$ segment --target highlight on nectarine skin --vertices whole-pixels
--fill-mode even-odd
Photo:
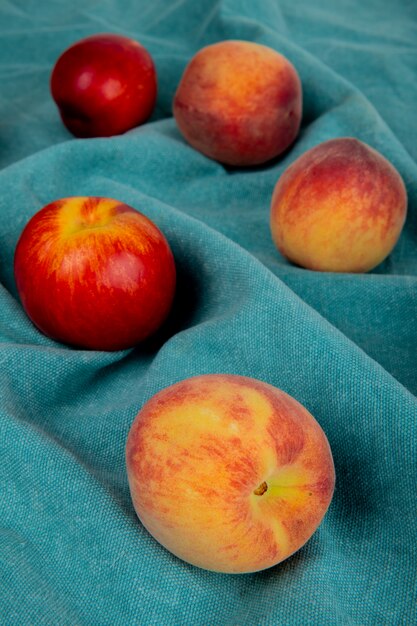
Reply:
[[[176,277],[174,257],[165,236],[151,220],[132,207],[115,199],[99,197],[71,197],[57,200],[45,206],[32,217],[24,229],[16,246],[14,268],[16,284],[23,307],[31,320],[44,334],[61,342],[84,348],[99,350],[119,350],[132,347],[155,332],[167,317],[174,297]]]
[[[399,173],[389,161],[373,148],[355,138],[345,137],[326,141],[307,151],[291,164],[278,180],[272,196],[270,225],[274,242],[281,254],[297,265],[313,270],[339,272],[366,272],[377,266],[389,255],[399,238],[406,218],[407,206],[407,196],[404,183]]]
[[[150,116],[155,106],[157,91],[157,80],[155,64],[149,52],[138,42],[128,37],[112,33],[102,33],[89,36],[76,42],[63,52],[54,64],[50,82],[51,94],[59,110],[63,123],[76,137],[106,137],[123,133],[145,122]]]
[[[213,44],[201,49],[192,59],[185,69],[174,98],[173,112],[180,131],[192,146],[207,156],[228,165],[245,166],[261,164],[279,155],[293,143],[299,131],[302,111],[302,86],[297,72],[288,59],[269,47],[248,41],[229,40]]]
[[[226,374],[215,374],[192,377],[164,389],[152,397],[139,412],[129,432],[126,448],[126,465],[131,495],[137,515],[153,537],[176,556],[198,567],[223,573],[248,573],[268,568],[284,560],[304,545],[320,524],[328,508],[334,491],[335,475],[331,451],[325,434],[311,414],[293,398],[275,387],[252,378]]]

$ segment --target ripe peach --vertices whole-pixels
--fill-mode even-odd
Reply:
[[[394,167],[378,152],[366,144],[354,138],[347,137],[329,140],[307,151],[290,166],[279,179],[273,192],[270,222],[273,240],[280,252],[292,262],[312,270],[340,272],[365,272],[375,267],[387,257],[398,240],[405,221],[407,208],[407,194],[402,178]]]
[[[272,566],[287,558],[304,544],[318,527],[331,501],[335,479],[332,455],[324,432],[309,412],[292,397],[272,386],[254,379],[234,375],[219,374],[193,377],[163,389],[146,403],[133,422],[126,444],[126,460],[129,483],[134,507],[142,523],[159,542],[179,558],[199,567],[224,573],[241,573],[258,571]]]
[[[294,67],[285,57],[269,47],[251,42],[230,40],[207,46],[197,53],[186,68],[175,95],[173,109],[176,121],[185,138],[193,147],[209,157],[229,165],[246,166],[263,163],[282,153],[295,140],[300,127],[302,107],[302,90],[300,80]]]

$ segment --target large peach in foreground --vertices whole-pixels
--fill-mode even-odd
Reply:
[[[407,194],[402,178],[396,169],[378,152],[366,144],[354,138],[345,137],[326,141],[309,150],[292,163],[279,179],[273,192],[270,223],[273,239],[280,252],[292,262],[312,270],[340,272],[365,272],[377,266],[390,254],[400,235],[405,221],[407,208]]]
[[[317,529],[331,501],[335,479],[333,460],[327,439],[319,424],[305,408],[289,395],[268,384],[246,377],[219,374],[193,377],[162,390],[147,402],[136,417],[128,436],[126,450],[127,471],[134,507],[142,523],[159,542],[179,558],[205,569],[228,573],[241,573],[258,571],[275,565],[299,549]]]
[[[45,334],[56,340],[84,348],[100,350],[117,350],[132,347],[156,331],[168,315],[175,291],[175,263],[169,244],[161,231],[150,219],[132,207],[117,200],[99,197],[71,197],[57,200],[47,205],[33,216],[21,234],[16,248],[14,265],[16,284],[24,309],[34,324]]]
[[[186,68],[176,92],[173,107],[174,116],[183,135],[192,146],[207,156],[226,164],[237,166],[249,166],[263,163],[280,154],[292,144],[299,131],[302,109],[302,92],[301,83],[295,68],[285,57],[269,47],[252,42],[229,40],[204,47],[194,56]]]

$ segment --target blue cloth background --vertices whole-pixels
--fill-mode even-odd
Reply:
[[[66,1],[2,0],[0,14],[0,623],[8,625],[241,625],[416,624],[417,254],[417,6],[414,0],[340,0],[262,0],[82,0]],[[227,372],[253,376],[282,388],[303,403],[321,423],[333,448],[338,486],[324,523],[306,546],[283,564],[254,575],[230,576],[206,572],[183,563],[159,546],[140,525],[131,506],[124,464],[125,438],[138,409],[156,391],[187,376],[212,372]],[[179,274],[178,297],[168,325],[151,342],[126,352],[104,353],[75,350],[45,338],[31,325],[20,307],[13,278],[13,256],[16,242],[27,220],[47,202],[70,195],[103,195],[117,198],[146,213],[166,233],[175,254]],[[269,202],[278,175],[302,152],[328,138],[354,135],[380,150],[401,172],[409,193],[409,212],[403,235],[390,258],[368,275],[319,274],[290,266],[273,247],[269,230]],[[227,169],[186,146],[171,115],[171,100],[186,62],[203,45],[232,37],[267,44],[289,57],[300,73],[304,92],[303,130],[292,150],[282,160],[250,170]],[[48,89],[50,71],[58,55],[71,43],[93,32],[119,32],[140,40],[154,56],[159,76],[158,105],[151,122],[120,137],[76,141],[62,125]]]

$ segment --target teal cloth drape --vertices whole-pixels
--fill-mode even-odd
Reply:
[[[44,2],[5,0],[0,5],[0,619],[2,625],[269,625],[409,625],[417,623],[416,609],[417,235],[417,6],[414,1],[248,0],[84,0]],[[140,525],[130,501],[124,462],[124,446],[129,427],[142,404],[160,389],[190,375],[226,372],[256,377],[285,390],[303,403],[323,426],[333,450],[337,476],[335,496],[324,522],[308,544],[288,561],[262,573],[237,577],[210,573],[185,564],[160,547]],[[178,295],[168,325],[144,346],[118,353],[86,352],[55,343],[37,332],[22,311],[13,279],[13,254],[18,237],[29,218],[47,202],[71,195],[106,195],[131,204],[155,221],[170,241],[178,266]],[[380,267],[366,275],[315,273],[289,265],[273,247],[269,230],[269,203],[277,177],[301,152],[334,136],[355,136],[376,148],[398,168],[408,189],[409,211],[404,231],[393,253]],[[185,64],[200,47],[222,39],[246,39],[271,46],[288,57],[296,67],[303,83],[304,107],[301,134],[292,149],[275,162],[248,170],[227,168],[200,155],[184,142],[171,115],[172,98]],[[158,106],[150,122],[120,137],[76,141],[63,127],[47,87],[54,60],[71,43],[94,32],[118,32],[140,40],[154,56],[159,78]]]

